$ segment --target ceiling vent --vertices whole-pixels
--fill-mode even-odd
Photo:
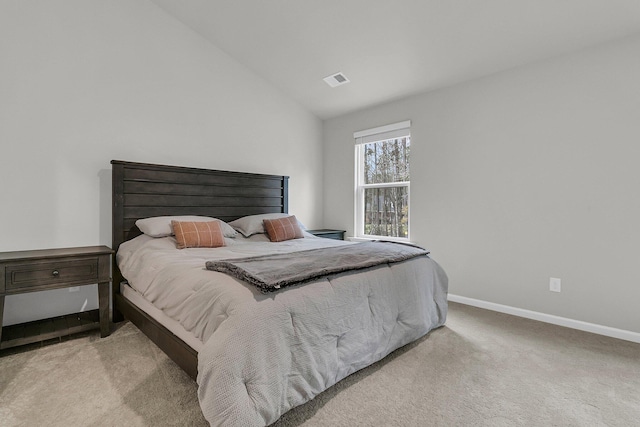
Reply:
[[[337,72],[339,73],[334,74],[323,79],[328,85],[332,87],[336,87],[347,83],[351,81],[341,72]]]

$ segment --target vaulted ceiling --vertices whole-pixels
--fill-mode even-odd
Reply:
[[[167,12],[323,119],[329,118],[413,94],[432,90],[631,35],[640,34],[640,0],[151,0]],[[352,82],[333,89],[321,79],[339,71],[345,74]]]

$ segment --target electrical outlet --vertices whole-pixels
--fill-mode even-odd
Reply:
[[[561,292],[561,279],[552,277],[551,279],[550,277],[549,289],[550,291],[555,292]]]
[[[68,290],[70,292],[77,292],[81,289],[80,288],[79,286],[74,286],[76,287],[69,287]]]

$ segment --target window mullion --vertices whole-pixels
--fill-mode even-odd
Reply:
[[[361,187],[366,189],[369,188],[383,188],[404,187],[409,187],[410,182],[408,181],[404,181],[400,182],[384,183],[366,184],[362,184]]]

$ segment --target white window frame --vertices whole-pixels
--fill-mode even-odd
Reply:
[[[410,212],[411,208],[410,181],[387,183],[364,184],[364,157],[363,148],[365,144],[404,137],[411,136],[411,120],[405,121],[365,130],[354,132],[355,146],[355,165],[354,169],[355,173],[354,181],[355,185],[354,194],[354,234],[356,239],[380,239],[405,242],[410,241]],[[407,225],[407,237],[399,237],[370,235],[364,233],[364,197],[365,189],[374,188],[389,188],[391,187],[406,187],[408,200]]]

